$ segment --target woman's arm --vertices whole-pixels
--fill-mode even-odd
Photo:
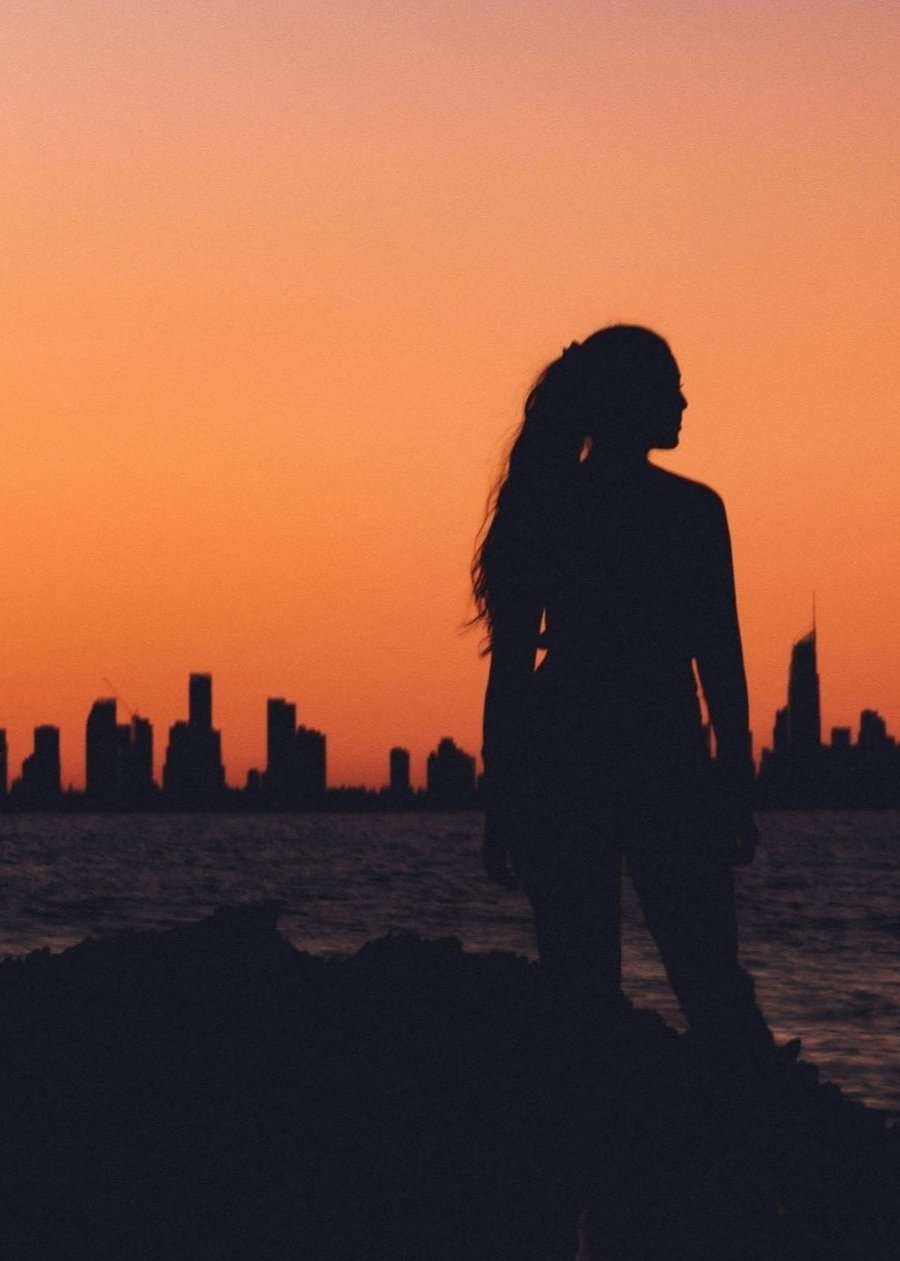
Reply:
[[[484,865],[489,878],[510,888],[514,882],[510,862],[517,840],[528,821],[524,795],[527,778],[525,763],[528,741],[530,696],[542,611],[541,602],[536,599],[520,599],[493,613],[491,659],[484,706],[483,743],[485,814]]]
[[[703,554],[704,558],[697,630],[696,662],[716,741],[716,767],[721,785],[734,807],[738,850],[736,861],[749,862],[754,855],[757,834],[751,811],[754,778],[746,680],[737,610],[730,539],[724,505],[714,496],[704,535]]]

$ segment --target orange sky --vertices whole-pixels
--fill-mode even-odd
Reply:
[[[2,495],[0,499],[0,715],[16,774],[38,722],[61,726],[65,782],[83,783],[83,725],[92,700],[112,689],[154,722],[159,763],[170,723],[187,714],[187,673],[209,669],[230,783],[263,763],[265,697],[295,699],[300,720],[329,734],[329,782],[384,782],[389,745],[408,745],[418,781],[426,754],[445,733],[476,752],[485,666],[467,618],[467,569],[485,498],[531,377],[569,341],[615,319],[646,323],[670,337],[690,401],[681,446],[665,463],[718,488],[732,520],[757,745],[769,740],[774,707],[783,703],[790,642],[807,629],[816,591],[824,724],[855,724],[860,707],[877,707],[900,736],[900,403],[898,216],[900,10],[888,2],[446,0],[173,0],[164,7],[126,0],[33,0],[0,8],[2,107]]]

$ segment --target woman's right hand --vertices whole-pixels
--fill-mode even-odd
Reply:
[[[735,823],[735,830],[734,849],[731,859],[732,865],[738,866],[748,865],[754,861],[759,839],[759,831],[751,809],[746,808],[739,810]]]
[[[486,813],[484,836],[482,848],[482,858],[484,870],[490,881],[510,891],[516,887],[517,882],[513,872],[511,850],[509,845],[503,836],[503,830]]]

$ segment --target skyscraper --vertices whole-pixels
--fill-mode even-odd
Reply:
[[[8,790],[8,751],[6,730],[0,729],[0,798],[6,798]]]
[[[400,747],[395,747],[390,750],[389,757],[389,786],[391,795],[398,798],[408,797],[411,793],[410,774],[410,754],[407,749]]]
[[[115,795],[119,785],[119,776],[118,772],[119,754],[115,699],[103,698],[94,702],[86,722],[86,793],[100,803],[111,800]]]
[[[297,781],[299,793],[299,805],[304,806],[315,806],[321,804],[324,797],[326,786],[326,737],[322,732],[300,725],[297,729],[295,740],[297,755]]]
[[[221,734],[212,728],[212,679],[210,674],[191,674],[189,680],[189,720],[177,722],[171,727],[163,774],[163,786],[170,802],[184,808],[206,808],[218,806],[223,802],[225,775],[221,759]]]
[[[457,809],[470,808],[475,804],[476,786],[476,759],[459,748],[451,738],[447,737],[440,740],[437,750],[429,754],[427,760],[427,791],[432,803],[446,809]]]
[[[821,747],[820,691],[817,658],[816,631],[814,627],[809,633],[794,644],[791,656],[788,690],[788,745],[791,756],[797,758],[815,756]]]
[[[883,718],[876,711],[869,709],[863,709],[860,714],[858,744],[860,749],[868,751],[888,747],[891,742],[887,734],[886,724]]]
[[[132,719],[130,744],[131,756],[131,773],[133,789],[137,797],[149,796],[155,789],[153,777],[153,728],[149,720],[135,714]]]
[[[189,722],[192,727],[207,730],[212,729],[212,676],[208,673],[192,673],[189,677]]]
[[[264,781],[265,794],[268,804],[280,808],[308,808],[318,806],[324,798],[326,783],[326,742],[323,733],[296,724],[296,705],[281,698],[268,698],[267,703],[267,765]]]
[[[292,793],[292,787],[295,776],[296,753],[295,748],[296,718],[296,705],[281,698],[268,698],[267,703],[267,763],[264,782],[267,795],[274,801],[288,803]]]
[[[829,788],[825,754],[821,738],[820,691],[817,658],[816,628],[792,644],[789,669],[787,704],[776,712],[772,751],[764,750],[757,785],[759,803],[797,808],[829,802]]]
[[[95,701],[86,723],[86,795],[94,805],[101,807],[130,808],[150,804],[155,789],[153,782],[153,741],[152,726],[148,720],[135,715],[129,723],[119,724],[116,719],[117,701],[111,697]]]
[[[33,808],[53,807],[57,804],[61,795],[60,735],[58,727],[47,725],[34,728],[34,752],[23,760],[19,790],[20,796],[24,803]]]

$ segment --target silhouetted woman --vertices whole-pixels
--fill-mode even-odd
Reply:
[[[649,450],[675,448],[685,407],[678,365],[664,339],[642,327],[617,325],[572,345],[542,373],[531,391],[473,570],[476,603],[489,631],[491,662],[484,717],[486,809],[485,866],[491,879],[510,884],[514,870],[531,902],[542,969],[568,994],[611,1019],[628,1006],[621,992],[619,905],[623,858],[676,995],[691,1025],[733,1030],[765,1041],[769,1035],[754,1002],[752,981],[739,965],[731,863],[751,861],[757,836],[749,805],[752,774],[747,698],[727,524],[722,502],[711,489],[652,465]],[[698,697],[700,681],[718,754],[712,761]]]

